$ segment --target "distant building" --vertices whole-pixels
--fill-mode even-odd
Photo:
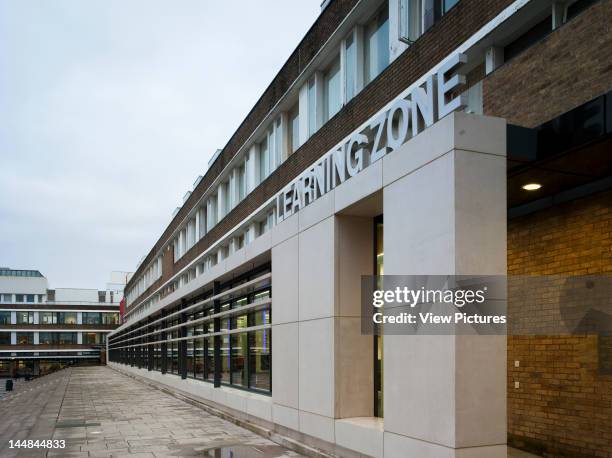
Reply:
[[[129,272],[113,272],[105,290],[65,288],[49,289],[48,280],[37,270],[18,270],[0,267],[0,376],[38,376],[69,365],[82,364],[98,364],[105,361],[105,349],[106,335],[119,325],[119,303],[123,296],[123,289],[130,276]]]

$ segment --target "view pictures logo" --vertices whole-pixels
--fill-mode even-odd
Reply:
[[[407,305],[413,308],[419,304],[426,303],[439,303],[452,304],[458,307],[462,307],[468,304],[483,304],[486,299],[485,295],[488,288],[485,286],[481,289],[471,290],[473,289],[426,289],[424,286],[419,289],[411,289],[405,286],[403,287],[398,286],[391,290],[382,290],[378,289],[373,291],[373,295],[372,305],[377,308],[381,308],[387,303],[392,303],[396,305]]]

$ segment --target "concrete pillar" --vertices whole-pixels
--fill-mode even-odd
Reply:
[[[34,332],[33,335],[33,343],[34,345],[38,345],[39,343],[39,332]]]
[[[77,332],[77,344],[83,344],[83,333],[81,332]]]
[[[33,314],[33,324],[39,324],[39,313],[38,311],[34,311]]]
[[[11,311],[11,324],[14,325],[16,324],[16,311]]]
[[[16,345],[17,343],[16,332],[14,331],[12,332],[11,333],[11,345]]]
[[[83,324],[83,313],[81,312],[77,312],[77,324],[79,325]]]
[[[441,274],[506,274],[506,191],[505,120],[462,114],[453,114],[439,122],[438,128],[427,130],[385,158],[383,169],[388,172],[384,177],[384,266],[386,275]],[[506,336],[470,336],[386,335],[384,339],[384,457],[424,456],[431,457],[506,457]],[[392,175],[404,165],[402,175]]]

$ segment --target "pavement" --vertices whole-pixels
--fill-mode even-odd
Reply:
[[[27,382],[16,384],[15,390],[0,399],[0,457],[171,457],[258,458],[285,458],[302,456],[246,429],[168,393],[103,366],[70,368]],[[65,448],[10,448],[9,440],[45,441],[43,445],[60,445],[59,441],[65,441]],[[507,457],[524,458],[535,456],[509,448]]]
[[[27,383],[27,388],[18,390],[0,400],[0,457],[41,457],[45,456],[78,457],[189,457],[193,456],[223,458],[285,458],[302,456],[235,424],[215,416],[202,409],[105,367],[69,368]],[[15,441],[19,439],[65,441],[65,448],[9,448],[9,440]]]

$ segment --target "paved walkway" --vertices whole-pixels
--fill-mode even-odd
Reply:
[[[301,456],[245,429],[159,390],[105,367],[71,368],[28,382],[16,385],[16,390],[0,400],[0,457],[43,457],[47,456],[78,457],[164,457],[265,458],[281,458]],[[9,441],[24,440],[66,440],[65,449],[40,449],[9,448]],[[507,457],[526,458],[535,456],[509,448]]]
[[[32,457],[50,456],[73,457],[144,457],[193,456],[223,458],[276,458],[301,456],[251,432],[161,391],[104,367],[85,367],[67,369],[31,382],[28,388],[0,400],[0,457]],[[66,440],[66,449],[10,449],[8,441],[20,439],[42,439]]]

